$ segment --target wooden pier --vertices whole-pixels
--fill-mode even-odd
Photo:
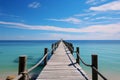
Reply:
[[[47,63],[47,64],[44,68],[40,74],[37,78],[36,80],[89,80],[89,79],[85,73],[82,69],[76,62],[76,61],[73,57],[73,56],[69,50],[68,49],[66,45],[65,47],[65,44],[61,41],[58,46],[58,48],[54,52],[51,58]]]
[[[49,48],[45,48],[44,51],[44,55],[42,59],[37,63],[35,65],[28,69],[26,69],[26,63],[27,57],[25,56],[20,56],[19,59],[18,76],[17,76],[13,79],[8,79],[9,77],[5,80],[94,80],[98,80],[98,74],[103,80],[107,80],[107,78],[102,75],[98,70],[98,56],[95,54],[91,55],[91,64],[88,64],[83,61],[80,55],[79,47],[76,48],[76,52],[74,49],[73,44],[62,40],[58,41],[56,43],[52,44],[52,49],[50,50],[47,49]],[[32,79],[32,75],[30,79],[29,75],[31,71],[32,72],[35,69],[40,66],[42,62],[44,62],[44,66],[45,66],[38,76],[36,78]],[[92,70],[92,79],[90,79],[87,75],[83,70],[80,65],[80,63],[84,64],[86,66],[91,68]],[[47,61],[49,53],[50,54],[52,54],[51,58],[48,60]],[[76,60],[73,56],[73,53],[76,53]]]

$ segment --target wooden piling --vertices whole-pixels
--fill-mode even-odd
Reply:
[[[76,47],[76,52],[77,56],[76,63],[78,63],[80,66],[80,60],[78,55],[80,55],[79,48],[80,47]]]
[[[92,66],[96,68],[97,70],[98,68],[98,57],[95,53],[93,56],[92,54]],[[92,80],[98,80],[98,75],[96,71],[92,68]]]
[[[46,47],[44,50],[44,57],[47,53],[48,49]],[[44,60],[44,65],[48,64],[47,63],[47,55]]]
[[[25,80],[26,79],[26,75],[25,77],[24,73],[26,69],[26,58],[27,60],[26,56],[20,56],[19,59],[19,66],[18,75],[22,73],[24,75],[18,80]]]

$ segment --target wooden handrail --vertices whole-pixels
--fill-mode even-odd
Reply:
[[[85,63],[78,53],[77,51],[76,53],[79,58],[79,59],[85,66],[92,67],[92,65]]]
[[[49,53],[53,54],[55,49],[57,48],[60,42],[60,41],[57,42],[53,44],[52,43],[52,48],[49,52],[47,48],[44,49],[44,55],[42,59],[36,64],[26,71],[25,69],[25,63],[27,63],[23,61],[26,61],[26,57],[22,56],[21,61],[23,62],[19,62],[19,68],[20,72],[19,70],[19,75],[15,78],[12,80],[25,80],[27,77],[28,73],[29,73],[42,63],[44,60],[45,62],[43,63],[47,64],[47,58],[45,57],[47,57]],[[74,51],[74,47],[73,47],[72,43],[69,43],[65,41],[61,40],[63,42],[65,42],[63,43],[67,46],[71,53],[75,52],[77,56],[76,62],[79,64],[80,64],[80,60],[85,66],[91,67],[92,71],[92,80],[98,80],[98,74],[103,80],[107,80],[107,78],[102,75],[98,70],[97,55],[92,55],[92,64],[88,64],[82,60],[82,57],[81,59],[80,54],[79,47],[76,48],[76,51]],[[22,69],[20,69],[20,65],[21,67],[22,65]],[[23,63],[24,63],[24,64],[20,64]]]
[[[98,73],[96,74],[100,74],[98,75],[100,76],[105,80],[106,80],[108,79],[104,77],[98,70],[98,68],[97,70],[94,66],[92,68]]]
[[[19,80],[20,78],[21,80],[25,80],[25,78],[24,75],[28,75],[28,73],[30,73],[33,70],[43,62],[43,60],[45,61],[45,65],[47,63],[47,58],[46,58],[48,56],[49,53],[52,53],[58,46],[59,45],[60,41],[57,42],[54,44],[54,48],[51,49],[49,52],[47,48],[44,49],[44,55],[43,58],[38,63],[31,67],[30,69],[27,70],[27,71],[25,71],[25,67],[24,66],[25,66],[25,64],[23,64],[24,66],[21,65],[21,66],[23,69],[21,71],[19,71],[19,75],[15,78],[13,80]],[[19,68],[20,68],[20,67]],[[23,68],[24,67],[24,68]],[[22,78],[23,77],[23,78]],[[22,78],[22,79],[21,78]],[[24,79],[23,79],[24,78]]]
[[[63,41],[64,43],[69,49],[71,52],[71,50],[77,54],[77,58],[76,61],[79,65],[81,63],[77,60],[79,60],[86,66],[91,67],[92,71],[92,80],[98,80],[97,74],[98,75],[104,80],[107,80],[107,78],[102,75],[98,70],[97,67],[98,69],[97,65],[98,66],[97,64],[99,63],[95,63],[98,61],[96,61],[97,59],[97,55],[92,55],[92,59],[96,58],[94,59],[96,60],[92,60],[92,65],[90,64],[85,63],[82,59],[79,54],[79,49],[78,48],[80,47],[77,47],[77,51],[74,51],[74,50],[73,46],[69,45],[72,44],[65,41]]]

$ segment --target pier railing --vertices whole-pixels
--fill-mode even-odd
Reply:
[[[98,56],[95,54],[91,55],[92,59],[91,62],[92,60],[92,64],[88,64],[85,62],[83,60],[80,56],[80,54],[79,47],[76,47],[76,51],[74,51],[74,49],[73,44],[69,42],[63,41],[64,43],[68,48],[73,55],[73,52],[76,53],[77,58],[76,59],[76,63],[80,64],[80,61],[86,66],[91,68],[92,70],[92,80],[98,80],[98,74],[103,80],[107,80],[107,78],[98,71]]]
[[[24,55],[19,57],[19,65],[18,72],[18,76],[11,80],[29,80],[29,73],[39,66],[44,60],[44,65],[48,64],[47,63],[47,58],[48,54],[50,54],[51,53],[52,55],[58,46],[60,42],[60,41],[55,42],[57,43],[52,44],[52,48],[49,52],[47,47],[46,49],[45,47],[44,51],[44,55],[42,59],[36,64],[30,68],[31,69],[26,70],[26,63],[27,57],[25,56]],[[6,78],[6,80],[7,80],[7,79]]]
[[[49,50],[47,49],[49,48],[45,48],[44,51],[44,55],[42,59],[37,63],[29,69],[26,69],[26,63],[27,57],[25,56],[20,56],[19,59],[19,65],[18,72],[18,76],[13,79],[14,80],[29,80],[29,73],[35,69],[36,69],[43,61],[45,66],[47,64],[48,54],[54,54],[54,52],[58,46],[60,42],[59,40],[58,42],[57,42],[53,44],[52,44],[51,48],[53,49]],[[98,80],[98,74],[103,80],[107,80],[107,78],[98,71],[98,56],[96,54],[92,55],[91,54],[92,61],[91,59],[92,63],[93,64],[88,64],[85,62],[83,60],[80,55],[80,52],[79,47],[76,47],[76,51],[74,51],[74,49],[73,44],[62,40],[64,43],[68,48],[72,54],[75,53],[76,53],[76,58],[77,56],[76,61],[76,63],[80,64],[81,61],[85,66],[86,66],[91,68],[92,70],[92,80]]]

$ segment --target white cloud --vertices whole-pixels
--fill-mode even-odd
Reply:
[[[31,8],[39,8],[41,6],[39,2],[33,2],[29,4],[28,7]]]
[[[95,20],[98,19],[108,19],[108,17],[99,17],[95,18]]]
[[[100,6],[95,7],[91,7],[90,10],[97,11],[103,11],[116,10],[120,10],[120,0],[116,1],[114,1]]]
[[[96,20],[97,18],[97,20],[101,19],[112,20],[119,20],[120,18],[108,17],[102,16],[104,17],[98,17],[94,19]]]
[[[118,34],[114,34],[100,33],[95,33],[81,34],[75,34],[77,35],[73,34],[68,34],[58,33],[60,34],[56,33],[50,33],[49,35],[48,33],[49,39],[54,39],[52,40],[57,39],[58,39],[58,40],[62,38],[62,39],[66,40],[64,39],[71,40],[114,40],[112,39],[116,40],[119,40],[120,39],[120,35]]]
[[[49,26],[33,25],[29,25],[20,23],[10,22],[6,22],[0,21],[0,25],[5,26],[3,27],[16,28],[22,29],[35,30],[41,30],[52,31],[59,32],[57,31],[64,32],[70,32],[68,33],[47,33],[43,35],[45,35],[49,38],[36,38],[39,36],[35,35],[32,35],[37,37],[34,39],[61,39],[59,38],[68,39],[84,39],[82,40],[88,39],[92,39],[92,40],[96,39],[100,40],[101,39],[120,39],[120,23],[113,24],[101,25],[96,25],[80,28],[65,28],[54,26]],[[26,37],[25,39],[32,39],[32,37],[28,36],[30,37]],[[19,37],[18,39],[23,39],[23,37]],[[73,34],[73,33],[77,33],[78,34]]]
[[[81,20],[76,18],[70,17],[69,18],[61,19],[49,19],[47,20],[57,21],[68,22],[69,23],[78,24],[82,21]]]
[[[87,4],[96,5],[103,2],[108,1],[106,0],[87,0],[86,3]]]
[[[94,16],[98,14],[98,12],[90,12],[88,13],[89,12],[82,14],[76,14],[73,16],[79,17],[90,16]]]
[[[20,16],[12,15],[12,14],[0,13],[1,18],[2,17],[9,18],[20,18]]]
[[[95,0],[87,0],[86,2],[87,4],[95,2]]]
[[[113,24],[101,25],[95,25],[82,28],[65,28],[54,26],[48,26],[34,25],[28,25],[20,23],[8,22],[6,22],[0,21],[0,24],[3,25],[8,26],[6,27],[12,26],[12,28],[28,29],[31,30],[40,30],[55,31],[66,32],[81,33],[114,33],[112,34],[119,33],[120,31],[120,23]]]
[[[120,23],[116,23],[118,24],[114,24],[100,25],[96,25],[90,26],[79,30],[82,32],[88,32],[97,33],[95,32],[104,33],[116,33],[120,32]]]

